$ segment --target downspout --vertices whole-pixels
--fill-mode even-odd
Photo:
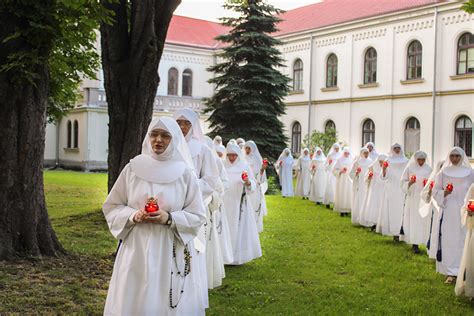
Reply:
[[[59,154],[60,148],[59,150],[60,142],[59,144],[60,136],[60,128],[61,118],[59,118],[56,122],[56,146],[55,161],[55,165],[53,169],[55,169],[59,168]]]
[[[437,68],[437,55],[438,47],[437,49],[438,29],[438,7],[435,7],[434,16],[434,51],[433,72],[433,76],[432,99],[432,141],[431,139],[432,151],[431,160],[434,165],[435,162],[435,135],[436,127],[435,129],[436,119],[436,90]]]
[[[312,105],[312,91],[313,71],[313,35],[311,35],[310,38],[310,49],[309,70],[309,80],[308,107],[308,145],[310,140],[311,134],[311,125]]]

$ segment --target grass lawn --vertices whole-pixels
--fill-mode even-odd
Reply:
[[[261,238],[264,256],[259,259],[241,267],[226,267],[227,276],[222,287],[210,292],[210,304],[209,315],[340,314],[374,314],[473,315],[474,303],[464,298],[455,298],[453,286],[445,285],[443,277],[435,273],[435,264],[424,255],[413,255],[406,244],[394,244],[391,239],[377,235],[359,227],[352,227],[349,218],[342,218],[328,210],[297,198],[288,199],[272,196],[267,198],[269,211]],[[100,209],[106,195],[106,175],[59,171],[45,172],[45,186],[51,219],[58,236],[70,255],[65,257],[34,262],[22,261],[13,264],[0,262],[0,314],[13,312],[22,313],[101,314],[113,263],[111,255],[117,245],[109,233]]]

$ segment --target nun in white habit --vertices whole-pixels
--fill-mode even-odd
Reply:
[[[373,142],[368,142],[364,147],[368,149],[369,151],[369,157],[372,161],[376,161],[377,158],[379,154],[378,153]]]
[[[185,138],[191,155],[198,180],[199,186],[203,199],[204,206],[207,207],[211,201],[212,195],[216,188],[219,174],[212,151],[206,145],[200,124],[198,114],[189,108],[184,108],[174,112],[174,117],[180,128]],[[197,252],[196,259],[200,276],[207,280],[207,276],[205,251],[206,239],[204,226],[203,225],[194,241]],[[207,294],[202,298],[206,301],[205,306],[208,307],[208,298]],[[205,285],[205,282],[200,283]]]
[[[314,156],[311,161],[311,171],[312,175],[310,192],[309,199],[314,202],[316,202],[318,205],[324,202],[324,198],[327,176],[326,173],[326,158],[321,148],[320,147],[316,147]]]
[[[385,186],[385,181],[381,177],[383,163],[389,156],[382,154],[377,156],[376,160],[370,165],[364,176],[367,186],[367,190],[361,211],[361,215],[360,224],[366,227],[369,227],[373,230],[375,230],[380,211],[382,204]]]
[[[213,193],[211,200],[207,207],[207,218],[205,226],[206,246],[206,254],[207,272],[208,288],[212,289],[222,285],[222,280],[225,276],[224,264],[221,245],[220,244],[220,237],[218,231],[221,217],[222,194],[224,193],[224,189],[225,184],[223,181],[227,182],[227,178],[223,167],[223,163],[217,155],[213,141],[210,137],[205,136],[205,140],[213,155],[221,176],[218,179],[216,189]],[[224,180],[220,179],[224,176]]]
[[[350,177],[352,180],[353,185],[352,189],[353,193],[351,213],[351,222],[356,225],[361,224],[361,214],[363,209],[363,205],[366,194],[367,188],[365,178],[364,176],[368,170],[369,166],[372,164],[372,160],[369,157],[369,150],[365,147],[361,148],[359,157],[355,161],[352,166],[350,173]]]
[[[443,167],[436,177],[435,184],[433,190],[433,197],[440,209],[438,245],[436,269],[440,273],[447,276],[446,283],[453,284],[459,271],[466,233],[466,228],[462,226],[461,218],[459,212],[463,206],[465,197],[469,188],[474,181],[474,173],[469,163],[469,161],[463,149],[455,146],[448,154]]]
[[[412,248],[415,253],[420,253],[418,245],[425,245],[429,239],[429,222],[427,217],[421,217],[419,210],[422,202],[421,199],[421,193],[423,189],[428,182],[432,169],[427,162],[427,154],[422,151],[417,151],[411,158],[406,168],[403,173],[401,180],[401,186],[406,195],[403,213],[403,219],[401,231],[401,239],[407,243],[412,245]]]
[[[426,184],[421,193],[422,202],[420,206],[419,212],[421,217],[424,218],[428,217],[428,220],[430,224],[429,237],[426,247],[429,258],[436,259],[436,255],[438,247],[439,225],[439,215],[440,211],[438,206],[432,197],[432,191],[437,174],[439,173],[443,165],[444,161],[440,161],[437,165],[435,170],[433,170]]]
[[[331,204],[334,203],[334,195],[336,184],[336,179],[333,173],[333,168],[338,159],[341,157],[340,146],[338,143],[332,144],[332,146],[328,154],[326,162],[326,173],[327,177],[326,184],[324,200],[324,203],[329,210]]]
[[[263,164],[263,159],[261,155],[255,142],[251,140],[246,142],[244,147],[245,155],[245,160],[249,165],[253,173],[254,178],[256,181],[256,188],[255,192],[250,195],[250,200],[255,211],[255,215],[258,229],[259,233],[263,231],[263,218],[266,213],[266,206],[265,193],[268,187],[266,173],[265,168]]]
[[[352,182],[349,175],[350,169],[353,163],[354,158],[352,155],[350,150],[347,147],[342,150],[342,155],[335,164],[333,169],[333,173],[336,179],[336,184],[334,202],[334,211],[341,214],[341,216],[347,215],[351,212],[352,198]]]
[[[194,166],[184,139],[176,122],[169,117],[155,118],[150,124],[142,148],[142,154],[134,158],[125,166],[110,192],[103,206],[103,212],[112,235],[123,242],[117,253],[104,311],[104,315],[204,315],[205,307],[202,300],[203,295],[201,281],[196,265],[193,240],[205,221],[205,213],[197,179],[194,173]],[[153,213],[147,213],[144,209],[149,198],[155,198],[160,209]]]
[[[304,147],[303,153],[298,159],[296,165],[297,180],[296,187],[296,196],[300,196],[304,199],[308,199],[310,191],[311,179],[311,172],[310,168],[311,160],[309,153],[309,149]]]
[[[275,166],[279,176],[280,185],[282,189],[281,191],[282,197],[290,197],[294,196],[293,185],[293,172],[294,160],[291,154],[290,149],[286,148],[281,154],[278,159]]]
[[[463,206],[461,209],[461,220],[462,224],[467,230],[460,267],[456,283],[455,292],[457,296],[464,295],[468,297],[474,297],[474,233],[473,235],[474,227],[474,184],[472,184],[466,195]]]
[[[408,160],[405,156],[402,148],[400,144],[396,143],[391,148],[391,153],[385,164],[382,168],[381,178],[385,181],[385,187],[382,205],[377,225],[377,232],[389,236],[393,236],[395,241],[399,241],[399,236],[402,223],[402,217],[405,195],[400,185],[400,180],[408,162]]]
[[[248,196],[256,190],[256,183],[249,165],[243,160],[241,148],[234,144],[230,144],[227,148],[226,159],[224,163],[229,180],[229,187],[223,197],[224,205],[228,220],[231,237],[234,261],[230,264],[235,265],[240,265],[259,257],[262,255],[258,231],[253,208]],[[242,175],[245,171],[247,178]]]

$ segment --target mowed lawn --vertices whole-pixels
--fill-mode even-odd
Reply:
[[[453,286],[445,285],[443,277],[435,273],[435,264],[424,255],[415,255],[410,252],[410,247],[404,244],[394,244],[391,239],[374,234],[363,228],[352,226],[349,218],[341,218],[333,212],[298,198],[285,199],[275,196],[267,197],[269,213],[265,221],[265,230],[261,235],[263,257],[243,266],[226,268],[227,276],[222,287],[210,292],[210,304],[209,315],[257,315],[372,314],[473,315],[474,303],[464,298],[455,298]],[[58,259],[46,259],[34,262],[0,263],[0,314],[13,312],[20,313],[101,314],[113,263],[111,255],[115,249],[116,243],[109,233],[100,208],[106,196],[106,175],[59,171],[47,171],[44,176],[50,216],[54,227],[69,255]]]

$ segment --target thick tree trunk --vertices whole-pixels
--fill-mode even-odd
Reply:
[[[0,260],[7,260],[19,256],[39,256],[43,255],[54,256],[63,251],[50,224],[45,201],[43,185],[43,159],[45,139],[46,112],[48,93],[48,73],[43,65],[37,72],[40,79],[36,81],[36,86],[29,84],[16,85],[12,83],[6,74],[0,74],[0,126],[2,126],[2,136],[0,140],[0,172],[1,176],[0,185]]]
[[[123,0],[118,3],[110,4],[107,0],[102,3],[115,12],[115,21],[112,25],[102,24],[101,29],[101,36],[102,58],[109,118],[108,186],[109,192],[124,166],[135,156],[141,152],[141,143],[145,135],[147,127],[152,117],[153,105],[159,80],[158,69],[169,24],[173,13],[181,0],[143,0],[131,1],[130,12],[127,12],[127,1]]]

